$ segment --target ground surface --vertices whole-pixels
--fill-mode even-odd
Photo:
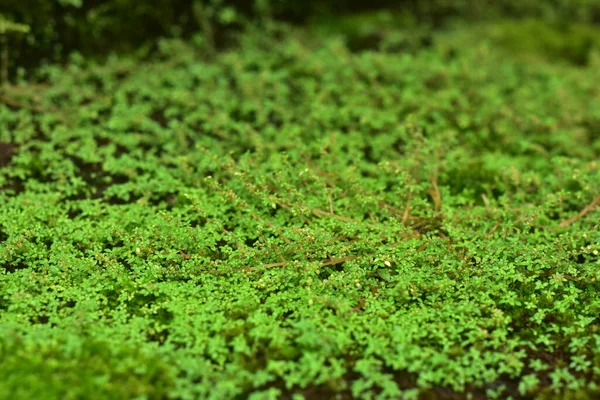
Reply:
[[[378,32],[376,22],[361,32],[346,32],[346,38],[317,27],[308,32],[244,35],[239,48],[208,62],[194,46],[164,40],[154,62],[114,57],[100,66],[75,58],[69,68],[47,67],[43,84],[7,88],[0,110],[0,398],[181,398],[240,399],[303,398],[465,398],[548,397],[595,398],[600,378],[600,257],[599,203],[600,199],[600,56],[565,55],[557,38],[546,54],[533,54],[531,48],[498,30],[502,25],[443,33],[395,31]]]

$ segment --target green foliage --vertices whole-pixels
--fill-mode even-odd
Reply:
[[[217,10],[209,22],[217,27],[233,26],[233,8],[223,5],[221,1],[210,0],[194,2],[183,0],[161,0],[149,2],[143,2],[131,0],[117,0],[98,2],[84,2],[80,0],[54,0],[50,1],[22,0],[5,0],[3,4],[3,13],[12,20],[28,25],[31,29],[25,40],[11,45],[11,71],[22,67],[28,71],[46,62],[62,62],[74,51],[91,56],[104,55],[108,52],[131,52],[147,45],[148,41],[160,37],[174,37],[189,36],[200,28],[193,12],[192,3],[206,3],[208,8]]]
[[[8,40],[7,36],[17,34],[23,34],[29,32],[29,26],[12,22],[7,19],[0,13],[0,84],[3,88],[8,82]]]
[[[476,28],[480,36],[485,37],[494,43],[497,48],[506,50],[511,55],[519,55],[533,62],[540,58],[546,61],[570,63],[576,65],[586,65],[591,62],[594,52],[600,51],[600,34],[597,28],[588,24],[566,23],[546,23],[542,21],[533,19],[527,19],[520,21],[501,21],[494,23],[481,24]]]
[[[28,332],[25,336],[16,334],[9,328],[3,328],[0,349],[2,360],[0,364],[0,375],[3,383],[0,389],[0,398],[25,399],[29,398],[70,399],[87,398],[85,399],[164,398],[167,393],[167,388],[173,384],[173,370],[162,361],[148,356],[148,352],[124,344],[114,345],[114,340],[97,330],[93,332],[91,337],[82,337],[83,331],[75,334],[56,336],[43,329]],[[103,336],[105,341],[100,341],[98,336]]]
[[[0,35],[5,35],[9,33],[25,33],[29,32],[29,26],[22,24],[15,23],[6,19],[1,13],[0,16]]]
[[[410,2],[415,4],[417,10],[435,20],[441,20],[449,17],[458,16],[474,18],[499,17],[499,16],[519,18],[534,18],[546,21],[554,21],[592,23],[597,23],[600,7],[600,2],[595,0],[476,0],[427,0]]]
[[[256,27],[239,37],[240,47],[206,59],[203,46],[172,39],[161,41],[151,62],[116,55],[101,64],[75,54],[67,67],[48,66],[38,71],[39,84],[9,86],[0,109],[0,388],[1,398],[139,398],[208,399],[335,398],[335,394],[366,399],[473,397],[596,398],[600,369],[599,296],[600,110],[598,86],[600,70],[592,57],[587,65],[529,63],[473,28],[427,33],[428,42],[390,25],[377,46],[348,46],[351,33],[296,29],[272,23],[268,34]]]
[[[159,37],[195,38],[197,43],[203,43],[205,53],[212,56],[215,47],[222,48],[229,47],[235,40],[235,34],[250,21],[270,21],[271,17],[279,21],[298,21],[324,20],[331,22],[330,17],[360,11],[380,9],[406,14],[413,24],[439,26],[456,17],[475,21],[499,17],[525,17],[569,25],[575,23],[597,23],[600,13],[600,2],[595,0],[378,0],[371,2],[360,0],[168,0],[143,1],[127,0],[85,1],[81,0],[3,0],[2,14],[10,20],[30,27],[26,40],[11,44],[11,72],[21,68],[26,72],[47,62],[63,62],[73,51],[89,56],[105,56],[107,52],[131,52],[150,45]]]

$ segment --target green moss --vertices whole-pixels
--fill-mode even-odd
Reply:
[[[207,61],[194,44],[164,39],[151,63],[128,57],[112,57],[100,64],[76,56],[66,67],[48,66],[39,72],[40,85],[8,87],[0,112],[0,371],[1,398],[275,398],[286,395],[309,398],[442,398],[446,392],[459,397],[597,397],[599,252],[598,217],[600,182],[598,135],[598,67],[539,61],[535,68],[471,26],[430,33],[431,44],[406,51],[350,49],[345,38],[274,24],[267,33],[253,30],[240,36],[240,47]],[[403,35],[402,28],[389,27],[390,37]]]

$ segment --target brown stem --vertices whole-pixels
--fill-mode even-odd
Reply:
[[[590,212],[594,210],[600,203],[600,194],[593,199],[591,203],[586,206],[583,210],[576,215],[571,218],[564,221],[559,224],[560,227],[565,227],[577,221],[582,218]]]

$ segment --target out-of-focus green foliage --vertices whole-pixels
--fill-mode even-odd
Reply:
[[[29,32],[29,26],[24,24],[17,23],[7,20],[4,16],[0,14],[0,85],[5,86],[9,83],[8,75],[9,65],[8,50],[9,52],[9,41],[8,36],[18,34],[25,34]]]
[[[335,394],[362,399],[466,398],[525,398],[598,398],[600,371],[599,211],[600,197],[600,59],[591,47],[587,64],[555,63],[543,53],[535,63],[513,52],[513,33],[498,34],[496,26],[532,30],[528,22],[431,32],[396,29],[392,18],[378,15],[389,27],[379,32],[376,26],[331,31],[319,26],[306,30],[273,24],[243,33],[236,49],[205,58],[205,44],[161,39],[151,62],[114,55],[102,64],[74,54],[68,66],[46,66],[37,72],[40,83],[7,87],[0,111],[0,399],[126,398],[219,399],[334,398]],[[376,32],[378,41],[354,46],[356,38]]]
[[[21,34],[29,32],[29,27],[28,25],[16,23],[8,20],[1,15],[0,16],[0,35],[4,35],[12,33],[21,33]]]
[[[213,0],[157,0],[153,1],[119,0],[92,1],[76,0],[3,0],[0,14],[11,21],[29,26],[31,31],[24,40],[11,44],[11,71],[21,67],[28,70],[44,61],[61,61],[73,51],[88,55],[104,54],[108,51],[131,51],[151,42],[159,37],[190,37],[196,34],[197,42],[203,41],[209,54],[215,45],[223,47],[232,41],[232,33],[237,31],[249,20],[253,21],[270,18],[288,21],[303,21],[324,18],[342,13],[380,8],[407,13],[418,20],[420,25],[439,25],[454,17],[469,18],[474,20],[505,16],[538,18],[547,21],[570,23],[600,23],[600,0],[375,0],[366,2],[362,0]]]
[[[252,4],[235,8],[222,0],[161,0],[153,1],[115,0],[99,2],[93,2],[78,0],[54,0],[48,1],[26,0],[5,0],[0,9],[0,14],[5,18],[28,26],[30,31],[25,40],[11,45],[11,69],[39,66],[41,61],[63,61],[72,51],[88,55],[105,55],[109,52],[129,52],[134,51],[160,37],[189,37],[195,34],[202,36],[203,21],[198,20],[197,10],[202,9],[209,17],[209,21],[213,29],[218,29],[220,34],[219,40],[225,43],[228,29],[235,30],[239,23],[238,12],[243,11],[248,14],[252,9]]]
[[[575,65],[586,65],[590,63],[594,53],[600,51],[600,28],[586,24],[568,23],[549,23],[532,19],[523,19],[518,21],[512,20],[504,20],[474,24],[471,24],[470,32],[462,32],[463,35],[476,35],[487,38],[494,46],[496,50],[501,50],[509,56],[516,56],[533,63],[540,60],[547,62],[564,63]],[[455,41],[459,38],[453,37],[449,41]]]

